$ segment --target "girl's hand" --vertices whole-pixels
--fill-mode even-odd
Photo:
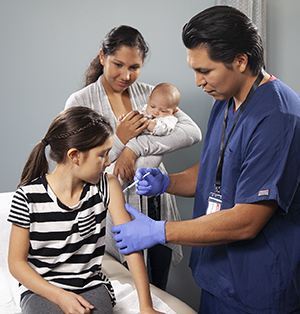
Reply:
[[[140,309],[140,313],[143,314],[165,314],[165,312],[161,312],[157,311],[152,308],[148,308],[146,309]]]
[[[148,125],[148,118],[141,114],[137,111],[132,111],[126,115],[122,115],[118,120],[117,129],[116,134],[123,144],[125,144],[131,139],[135,137],[141,133]]]
[[[82,297],[81,296],[74,293],[63,290],[64,291],[59,294],[57,303],[65,314],[90,314],[92,309],[94,309],[94,306],[92,305]]]

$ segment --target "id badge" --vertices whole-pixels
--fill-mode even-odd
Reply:
[[[211,192],[208,199],[208,206],[206,211],[206,215],[216,212],[221,210],[222,202],[222,195],[218,193]]]

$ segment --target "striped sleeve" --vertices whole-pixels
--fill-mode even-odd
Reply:
[[[108,181],[106,173],[103,173],[101,180],[99,182],[99,194],[100,194],[104,204],[105,208],[107,208],[109,203],[110,197],[109,192],[109,188]]]
[[[15,193],[13,197],[10,212],[8,219],[8,221],[21,227],[29,229],[30,225],[29,208],[28,204],[28,200],[22,188],[19,188]]]

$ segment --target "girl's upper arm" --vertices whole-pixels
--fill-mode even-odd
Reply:
[[[115,176],[108,174],[107,175],[109,185],[110,199],[108,207],[110,213],[112,218],[115,225],[118,224],[122,224],[131,220],[130,214],[126,211],[125,206],[125,202],[122,189],[119,182]]]
[[[12,224],[11,229],[9,246],[8,259],[9,264],[19,261],[27,261],[29,246],[30,241],[29,240],[29,229],[18,226],[14,224]]]

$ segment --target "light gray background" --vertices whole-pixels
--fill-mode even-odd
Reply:
[[[151,53],[138,80],[153,84],[165,81],[172,83],[180,89],[182,97],[180,107],[196,121],[205,135],[206,125],[213,99],[195,86],[193,73],[186,63],[186,52],[181,40],[181,28],[193,15],[214,4],[214,0],[191,0],[187,1],[175,0],[154,0],[150,1],[138,0],[119,1],[115,0],[106,1],[96,0],[58,0],[44,1],[36,0],[10,1],[0,0],[0,61],[1,93],[0,104],[1,108],[0,123],[1,160],[0,169],[0,192],[14,191],[17,186],[23,166],[33,146],[42,139],[54,117],[64,108],[65,101],[71,93],[81,88],[84,81],[84,74],[89,64],[98,52],[101,40],[112,27],[123,24],[130,25],[140,30],[151,48]],[[296,92],[300,93],[299,77],[299,54],[300,50],[299,35],[300,0],[267,0],[267,70],[292,87]],[[167,290],[198,310],[201,289],[194,283],[188,264],[190,248],[184,247],[185,258],[179,266],[171,269]],[[202,143],[193,147],[164,156],[164,162],[169,172],[178,172],[196,163],[200,158]],[[177,198],[182,219],[192,218],[193,199]]]

